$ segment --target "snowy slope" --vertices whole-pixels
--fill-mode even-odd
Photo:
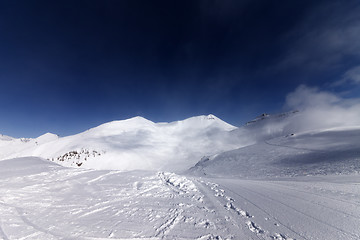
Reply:
[[[302,240],[317,239],[335,239],[358,240],[360,235],[360,210],[359,206],[360,192],[359,175],[339,176],[326,176],[259,181],[255,180],[217,178],[215,179],[184,176],[165,172],[137,171],[125,172],[105,170],[93,170],[77,168],[66,168],[43,159],[31,157],[0,161],[0,239],[8,240],[27,239],[41,240],[74,239],[90,240],[111,239],[147,239],[158,240],[162,239],[201,240],[228,239]]]
[[[54,141],[58,139],[58,136],[54,134],[50,133],[47,133],[42,135],[37,138],[15,138],[3,135],[0,135],[0,159],[4,159],[8,158],[13,155],[16,155],[21,152],[36,148],[37,147],[42,144],[49,142]]]
[[[360,172],[360,127],[353,127],[351,128],[336,128],[332,129],[288,134],[283,136],[261,141],[249,146],[226,152],[206,158],[199,162],[189,172],[202,175],[219,176],[225,176],[259,178],[270,177],[327,174],[344,174],[354,172]]]
[[[274,114],[270,115],[265,113],[248,122],[243,126],[233,130],[232,134],[236,135],[240,139],[246,139],[247,143],[246,145],[250,145],[259,142],[277,137],[283,136],[299,131],[292,123],[302,114],[298,111],[285,112],[287,113]]]
[[[85,168],[102,169],[135,170],[133,169],[154,170],[164,169],[169,170],[184,170],[194,165],[201,157],[218,153],[243,146],[243,143],[229,133],[236,128],[218,118],[213,115],[203,116],[193,117],[185,120],[168,123],[155,123],[141,117],[136,117],[126,120],[109,122],[76,135],[60,138],[53,141],[45,141],[37,145],[26,144],[16,151],[3,157],[4,158],[31,156],[37,156],[52,160],[66,166],[80,166]],[[46,135],[37,141],[46,140]]]
[[[60,138],[52,134],[45,134],[35,139],[15,139],[5,136],[0,142],[0,159],[30,156],[36,156],[51,160],[65,166],[95,169],[132,170],[163,170],[180,172],[193,167],[190,172],[202,175],[248,177],[287,176],[329,173],[345,173],[357,171],[359,167],[360,131],[358,127],[323,129],[308,131],[310,127],[295,125],[301,118],[301,112],[295,111],[274,115],[263,114],[239,128],[230,125],[213,115],[193,117],[185,120],[168,123],[155,123],[139,116],[126,120],[109,122],[76,135]]]
[[[8,136],[0,134],[0,141],[10,141],[14,139],[13,137]]]

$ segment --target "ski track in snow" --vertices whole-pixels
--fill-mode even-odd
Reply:
[[[325,221],[327,220],[323,220],[310,214],[296,208],[287,203],[285,203],[276,199],[273,198],[268,195],[260,194],[262,193],[252,191],[247,188],[244,188],[247,190],[256,194],[264,197],[268,199],[269,200],[276,202],[301,214],[317,222],[326,226],[326,227],[333,228],[346,235],[349,235],[355,238],[355,239],[359,237],[359,235],[354,234],[350,232],[338,227],[334,224],[330,224]],[[350,217],[351,215],[345,213],[345,218]],[[311,203],[309,201],[305,201],[309,204]]]
[[[236,206],[235,199],[224,193],[229,192],[234,196],[234,193],[244,199],[242,196],[232,191],[230,191],[227,188],[221,187],[218,184],[211,182],[198,181],[199,184],[202,184],[208,187],[207,196],[213,195],[218,198],[219,205],[225,207],[223,208],[233,213],[231,219],[238,227],[246,225],[249,231],[250,231],[256,235],[255,239],[272,239],[289,240],[293,239],[288,237],[285,234],[275,233],[271,235],[264,230],[256,223],[251,219],[255,217],[249,214],[251,213]],[[272,216],[259,207],[257,205],[253,204],[255,206],[263,211],[267,216]],[[248,239],[254,239],[254,236],[247,235]],[[251,205],[252,202],[246,199]]]
[[[172,173],[136,172],[127,173],[114,171],[100,171],[57,167],[57,170],[45,171],[33,174],[31,168],[24,172],[24,167],[20,166],[21,176],[17,175],[15,165],[14,177],[8,176],[4,177],[0,176],[0,239],[108,239],[199,239],[203,240],[218,239],[236,239],[239,234],[226,231],[218,227],[215,217],[217,213],[203,203],[203,194],[199,191],[194,183],[186,177]]]
[[[274,184],[269,184],[263,181],[239,181],[228,184],[231,181],[221,180],[228,186],[224,188],[255,206],[260,210],[268,215],[268,219],[274,219],[276,223],[285,227],[296,235],[296,239],[305,239],[359,239],[360,233],[357,227],[360,225],[359,208],[354,208],[353,203],[339,205],[339,202],[333,204],[332,199],[322,198],[321,201],[318,197],[308,199],[301,197],[302,193],[298,195],[289,193],[288,189],[282,192],[278,191],[279,187],[274,188]],[[333,207],[329,207],[330,204],[344,208],[341,211]],[[288,224],[284,225],[285,220],[295,222],[292,224]],[[279,209],[290,215],[288,216],[282,214]],[[293,220],[296,218],[304,220],[297,222]],[[275,185],[282,185],[282,182],[279,182]],[[292,189],[292,193],[296,192],[296,189]],[[305,225],[302,229],[300,225]],[[273,210],[278,208],[277,212]],[[326,204],[318,204],[322,202]]]
[[[0,222],[0,237],[1,239],[8,240],[8,238],[4,231],[3,230],[1,226],[2,225]]]
[[[285,189],[291,191],[298,193],[298,195],[302,194],[309,195],[312,197],[324,198],[327,201],[334,201],[341,205],[343,203],[352,205],[360,208],[360,201],[354,202],[353,202],[346,200],[333,197],[330,197],[323,193],[322,194],[316,193],[325,190],[321,188],[319,189],[315,189],[313,190],[318,192],[304,191],[299,189],[295,189],[284,184],[277,184],[274,182],[268,181],[267,184],[271,184],[275,186],[273,187]],[[333,192],[340,196],[345,194],[346,193],[342,192],[340,186],[339,189],[341,191]],[[359,200],[360,199],[360,195],[351,194],[352,196]]]
[[[162,225],[157,228],[156,229],[155,237],[157,237],[162,236],[162,237],[166,236],[167,233],[183,218],[181,215],[181,211],[177,209],[171,209],[169,212],[169,217]]]
[[[233,191],[226,187],[223,187],[233,194],[239,197],[256,208],[259,209],[262,214],[266,220],[273,219],[274,221],[274,225],[277,226],[281,226],[290,231],[290,232],[303,238],[304,239],[308,239],[300,234],[302,233],[300,233],[295,231],[275,217],[271,213],[249,199]],[[246,222],[246,223],[251,231],[254,232],[257,230],[257,233],[264,233],[264,231],[253,222],[249,221]],[[272,239],[283,239],[290,240],[293,238],[287,237],[286,236],[286,235],[275,232],[272,236],[269,237]]]
[[[280,144],[270,143],[269,141],[265,140],[264,139],[264,143],[271,146],[286,148],[297,150],[301,150],[310,152],[327,153],[326,151],[319,150],[317,149],[303,148],[291,146],[284,145]]]
[[[201,178],[165,172],[121,172],[115,171],[74,169],[51,165],[41,171],[23,165],[17,166],[15,160],[11,175],[0,175],[0,239],[8,240],[17,239],[151,239],[196,239],[200,240],[223,239],[263,239],[267,240],[318,239],[360,239],[360,206],[358,198],[360,194],[360,177],[356,175],[345,178],[338,176],[324,176],[321,181],[314,182],[307,178],[294,178],[275,180],[256,180]]]

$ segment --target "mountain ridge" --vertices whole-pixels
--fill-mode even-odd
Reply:
[[[357,143],[360,135],[360,126],[325,129],[299,128],[295,123],[301,120],[301,115],[297,110],[285,113],[269,115],[263,114],[241,127],[236,127],[229,124],[211,114],[197,116],[178,121],[156,123],[139,116],[128,119],[108,122],[74,135],[61,137],[51,133],[47,133],[35,138],[21,138],[17,139],[5,136],[0,141],[0,159],[34,156],[44,158],[67,167],[78,167],[92,169],[102,169],[127,171],[132,170],[149,170],[182,172],[191,169],[188,173],[201,175],[246,177],[267,176],[273,173],[279,176],[310,174],[317,174],[326,168],[329,173],[341,168],[343,172],[351,172],[349,168],[358,169],[356,162],[358,158],[357,152],[360,147]],[[311,163],[313,168],[306,167]],[[331,164],[325,159],[331,159]]]
[[[178,121],[156,123],[139,116],[128,119],[108,122],[77,134],[60,138],[54,134],[47,133],[35,139],[29,139],[21,145],[20,149],[0,158],[35,156],[45,158],[66,166],[77,167],[124,170],[145,169],[159,170],[164,169],[185,169],[190,167],[204,155],[213,154],[239,147],[238,143],[234,142],[229,133],[237,127],[231,125],[212,114],[197,116]]]

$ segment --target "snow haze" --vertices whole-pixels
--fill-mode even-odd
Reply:
[[[360,98],[344,98],[337,94],[321,90],[315,87],[309,87],[302,85],[295,89],[295,91],[288,94],[286,98],[286,108],[291,109],[297,109],[301,111],[298,119],[293,120],[292,124],[293,128],[297,128],[300,130],[310,130],[314,129],[353,126],[360,126]]]

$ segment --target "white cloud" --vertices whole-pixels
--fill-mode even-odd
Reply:
[[[328,92],[320,91],[316,88],[314,88],[308,87],[304,85],[300,85],[295,91],[288,94],[286,98],[286,103],[287,107],[301,109],[305,109],[316,106],[326,106],[330,104],[335,104],[341,101],[337,96],[333,94]]]
[[[349,84],[356,85],[360,84],[360,66],[357,66],[350,69],[345,72],[340,80],[335,82],[331,84],[331,86],[336,87],[346,84]]]
[[[295,120],[290,123],[295,130],[301,131],[326,128],[350,126],[360,126],[360,99],[355,98],[347,99],[341,97],[334,93],[319,90],[318,88],[314,88],[301,85],[293,92],[288,94],[286,100],[286,107],[292,109],[299,109],[301,112]]]
[[[344,77],[343,79],[348,82],[350,82],[356,84],[360,84],[360,66],[358,66],[353,68],[352,68],[344,73],[343,77]]]

